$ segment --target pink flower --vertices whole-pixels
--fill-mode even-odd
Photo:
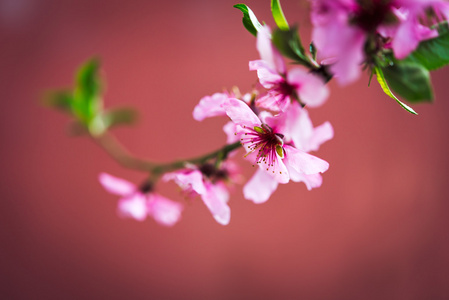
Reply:
[[[280,183],[287,183],[291,178],[290,173],[294,174],[298,173],[308,175],[324,172],[330,167],[328,163],[295,147],[291,144],[284,143],[290,140],[289,132],[283,131],[287,123],[286,114],[280,114],[272,118],[268,113],[262,122],[244,102],[237,99],[229,99],[222,105],[227,114],[237,126],[236,134],[240,137],[241,142],[247,152],[246,157],[251,160],[267,173]]]
[[[257,70],[257,72],[261,85],[268,90],[267,94],[257,100],[257,105],[269,110],[278,111],[282,111],[286,110],[292,101],[296,101],[295,97],[299,97],[301,102],[311,107],[315,107],[320,105],[327,99],[329,92],[322,79],[316,75],[297,68],[287,71],[282,57],[272,44],[270,29],[265,25],[258,33],[257,38],[257,48],[262,60],[250,61],[249,66],[250,70]]]
[[[228,189],[225,183],[226,179],[236,180],[238,176],[238,172],[235,165],[234,165],[228,160],[220,169],[216,169],[212,164],[205,164],[197,168],[193,166],[190,168],[170,173],[165,174],[163,178],[164,181],[174,180],[186,194],[192,197],[199,195],[217,222],[222,225],[226,225],[229,224],[230,218],[230,209],[228,205],[229,195]]]
[[[329,67],[341,85],[353,83],[359,76],[361,72],[361,66],[365,61],[365,44],[368,40],[376,42],[380,48],[391,45],[396,58],[403,59],[416,49],[420,41],[437,36],[436,31],[420,24],[420,19],[426,18],[426,9],[432,8],[446,16],[449,8],[446,2],[438,0],[402,0],[380,1],[332,0],[312,0],[312,22],[314,26],[312,37],[320,58],[333,58],[337,61]],[[392,43],[384,45],[375,34],[380,34],[385,38],[390,38]]]
[[[301,108],[296,102],[288,111],[280,115],[274,117],[266,113],[261,115],[261,119],[270,125],[273,130],[282,130],[284,137],[284,144],[289,144],[305,152],[318,150],[321,144],[333,138],[333,129],[330,123],[326,122],[319,126],[314,128],[306,110]],[[243,188],[245,198],[251,200],[256,203],[262,203],[266,201],[276,189],[279,182],[272,176],[263,170],[259,168],[254,175]],[[295,182],[304,182],[308,190],[315,188],[320,187],[322,183],[322,178],[319,173],[313,174],[306,174],[298,168],[293,167],[297,162],[294,156],[290,156],[286,155],[284,162],[286,166],[291,180]]]
[[[119,200],[117,209],[120,216],[133,218],[139,221],[142,221],[146,219],[147,215],[152,216],[159,224],[167,226],[173,226],[180,219],[183,208],[182,204],[170,200],[158,194],[151,191],[151,187],[149,184],[145,185],[140,189],[135,185],[125,180],[113,176],[106,173],[101,173],[99,176],[99,181],[107,191],[113,194],[121,196]]]
[[[318,51],[319,58],[323,59],[336,58],[336,62],[331,65],[330,69],[341,85],[345,85],[354,82],[360,75],[360,66],[364,59],[363,47],[365,42],[366,37],[363,29],[350,24],[351,14],[356,11],[357,5],[355,1],[351,0],[346,1],[340,0],[312,0],[312,22],[314,26],[312,34],[312,39]]]

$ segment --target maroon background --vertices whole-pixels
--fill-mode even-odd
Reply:
[[[87,138],[67,138],[64,133],[67,117],[41,107],[37,100],[46,89],[71,85],[74,69],[93,54],[101,57],[108,86],[105,97],[106,107],[129,105],[141,110],[140,123],[134,128],[114,131],[134,154],[161,161],[193,156],[213,150],[225,142],[221,128],[226,120],[218,118],[196,123],[190,115],[200,97],[237,85],[247,91],[256,80],[256,73],[248,71],[248,61],[258,58],[254,38],[241,26],[241,13],[231,6],[237,1],[65,1],[1,0],[0,5],[0,86],[1,190],[0,229],[0,298],[6,299],[449,299],[448,185],[449,165],[447,77],[449,68],[432,73],[436,98],[435,105],[414,105],[420,116],[411,116],[383,94],[375,81],[369,89],[367,75],[351,86],[342,88],[332,82],[330,100],[322,107],[310,111],[315,125],[330,120],[337,134],[317,154],[332,164],[320,189],[308,192],[303,184],[282,185],[266,204],[258,205],[243,199],[240,186],[236,189],[230,202],[232,216],[230,225],[225,227],[216,223],[199,199],[187,206],[180,223],[169,229],[158,225],[152,220],[141,223],[116,217],[116,197],[105,192],[96,180],[102,170],[138,183],[145,174],[122,169]],[[299,22],[304,42],[311,40],[306,1],[283,1],[282,5],[290,22]],[[273,26],[269,1],[248,0],[248,4],[262,20]],[[160,193],[183,202],[174,185],[160,186]],[[254,171],[247,163],[242,162],[246,178]]]

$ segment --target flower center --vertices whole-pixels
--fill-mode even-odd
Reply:
[[[215,181],[224,180],[228,178],[228,171],[225,169],[217,169],[214,165],[209,163],[205,163],[199,167],[200,172],[203,174],[212,181]]]
[[[358,7],[351,21],[366,32],[374,32],[379,25],[392,23],[397,20],[394,14],[391,10],[392,5],[389,0],[358,0]]]
[[[248,130],[242,135],[241,140],[242,145],[248,149],[248,155],[257,151],[255,162],[257,164],[265,163],[267,170],[272,169],[273,173],[275,173],[275,164],[279,155],[280,159],[284,157],[283,141],[284,135],[274,132],[272,128],[266,124],[261,124],[261,126],[256,126],[253,128],[243,127]]]
[[[153,185],[150,181],[146,181],[142,183],[139,188],[140,191],[145,194],[146,193],[148,193],[152,191],[153,189]]]

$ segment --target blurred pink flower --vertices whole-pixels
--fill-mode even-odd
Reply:
[[[364,3],[354,0],[312,0],[312,22],[314,26],[312,34],[312,39],[318,51],[319,58],[327,60],[332,58],[336,61],[330,66],[330,70],[335,76],[340,84],[344,85],[354,82],[360,75],[362,65],[365,59],[364,47],[368,37],[372,37],[377,33],[392,40],[386,45],[391,47],[396,58],[402,59],[409,55],[418,45],[420,41],[437,36],[437,31],[423,25],[419,22],[425,14],[427,9],[431,8],[447,17],[449,10],[447,2],[439,0],[409,0],[375,1]]]
[[[129,217],[139,221],[142,221],[146,219],[147,215],[152,216],[159,224],[167,226],[172,226],[180,220],[181,214],[183,208],[182,204],[168,199],[156,193],[149,191],[150,187],[149,185],[140,189],[135,185],[125,180],[113,176],[106,173],[101,173],[99,176],[99,180],[103,187],[110,193],[121,196],[118,203],[118,214],[123,217]]]
[[[222,168],[218,169],[214,166],[210,164],[205,164],[199,167],[192,166],[189,168],[165,174],[162,179],[165,181],[173,180],[188,196],[192,197],[199,195],[217,222],[222,225],[227,225],[230,221],[230,209],[228,205],[229,195],[228,188],[225,181],[229,179],[232,181],[237,180],[239,172],[236,166],[229,160],[222,164]]]
[[[257,105],[266,109],[274,111],[282,111],[286,110],[292,101],[296,101],[295,96],[299,97],[301,102],[311,107],[315,107],[324,103],[328,96],[329,92],[322,78],[298,68],[287,71],[282,56],[274,46],[271,41],[271,34],[268,26],[264,26],[258,33],[257,38],[257,48],[262,60],[250,61],[249,65],[250,70],[256,70],[261,84],[265,88],[269,91],[257,100]]]

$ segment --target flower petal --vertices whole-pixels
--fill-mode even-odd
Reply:
[[[205,193],[206,191],[205,185],[204,185],[202,173],[198,170],[185,169],[183,170],[165,174],[162,179],[165,181],[174,180],[177,185],[184,191],[188,193],[192,192],[192,191],[200,195]]]
[[[240,100],[233,98],[228,98],[222,105],[227,114],[236,125],[240,125],[242,127],[246,127],[253,128],[256,126],[261,126],[261,122],[256,115],[246,103]]]
[[[125,196],[130,195],[136,191],[137,190],[136,186],[132,183],[123,179],[110,175],[106,173],[100,173],[99,176],[99,180],[102,186],[109,192],[116,195]]]
[[[117,210],[118,215],[122,217],[128,217],[133,218],[139,221],[142,221],[146,219],[147,213],[146,196],[141,193],[135,193],[127,197],[121,198],[118,203]]]
[[[230,218],[230,209],[227,203],[229,198],[229,194],[225,186],[220,184],[207,184],[206,191],[201,197],[203,201],[212,214],[215,219],[219,224],[224,225],[229,224]]]
[[[151,193],[148,197],[147,207],[148,209],[148,214],[152,216],[159,224],[167,226],[172,226],[179,221],[181,217],[181,213],[183,209],[183,205],[181,203],[170,200],[160,195],[155,193]]]
[[[237,125],[231,121],[229,121],[224,125],[223,130],[225,133],[227,137],[227,144],[231,144],[236,142],[239,141],[239,136],[236,134],[238,130]]]
[[[274,191],[277,189],[278,183],[272,176],[260,169],[258,169],[253,176],[245,185],[243,189],[245,199],[250,200],[257,204],[266,202]]]
[[[310,107],[316,107],[322,105],[329,96],[329,91],[323,80],[319,77],[310,73],[308,73],[299,68],[295,68],[290,71],[287,75],[287,81],[293,86],[297,86],[297,93],[302,103],[306,104]]]
[[[329,168],[329,164],[325,161],[315,156],[309,154],[303,151],[288,145],[284,147],[286,154],[284,159],[285,163],[298,172],[298,173],[311,174],[323,173]]]
[[[275,86],[275,85],[284,81],[283,77],[278,74],[277,72],[270,68],[266,62],[262,60],[258,60],[254,61],[249,61],[249,66],[250,70],[257,70],[257,74],[260,82],[263,87],[267,89],[269,89]]]
[[[261,59],[267,62],[271,69],[276,71],[282,74],[286,72],[286,67],[283,59],[279,52],[273,45],[271,39],[271,32],[269,27],[265,24],[259,31],[257,35],[257,49],[260,55]]]
[[[221,105],[228,97],[228,95],[223,93],[216,93],[211,96],[207,96],[203,97],[200,101],[195,107],[193,113],[193,118],[198,121],[203,121],[205,118],[217,116],[222,116],[227,115],[221,106]]]
[[[321,145],[322,144],[327,141],[333,138],[334,136],[334,131],[332,125],[328,122],[326,122],[321,125],[315,128],[314,131],[313,135],[309,143],[309,151],[317,151]]]

